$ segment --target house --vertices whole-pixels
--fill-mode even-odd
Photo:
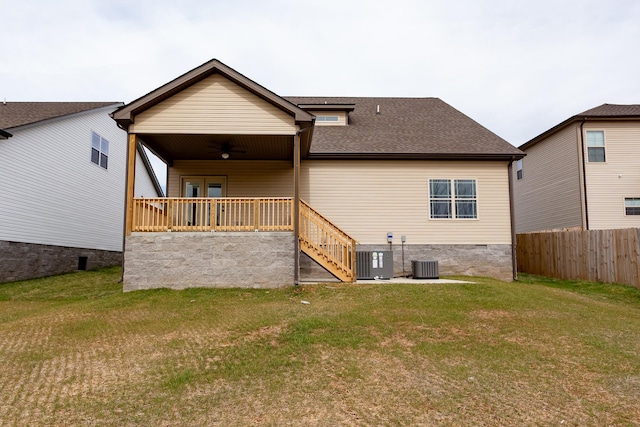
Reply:
[[[0,171],[0,282],[20,280],[84,269],[121,264],[124,228],[123,223],[127,137],[125,132],[118,128],[108,114],[123,104],[112,102],[5,102],[0,105],[0,136],[0,157],[2,164]],[[138,172],[135,193],[139,196],[157,197],[163,194],[151,169],[146,153],[139,147],[135,167]]]
[[[520,149],[528,155],[518,162],[514,172],[516,224],[517,233],[570,228],[589,230],[640,227],[640,134],[640,105],[622,105],[604,104],[569,118],[522,145]]]
[[[524,156],[522,152],[438,98],[371,98],[281,97],[217,60],[211,60],[113,112],[113,119],[129,134],[129,158],[124,275],[124,290],[160,287],[270,287],[298,283],[325,271],[346,283],[356,280],[356,251],[393,251],[393,266],[396,275],[411,273],[411,260],[438,260],[441,274],[479,274],[511,280],[514,274],[510,198],[510,164]],[[133,167],[135,148],[139,142],[168,164],[167,198],[135,199],[132,189],[137,179]]]

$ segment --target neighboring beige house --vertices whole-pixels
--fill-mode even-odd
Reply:
[[[0,282],[28,279],[78,270],[121,264],[124,226],[123,221],[127,143],[127,136],[108,115],[123,104],[114,102],[5,102],[0,105],[0,202]],[[137,171],[136,195],[154,197],[163,195],[144,152],[140,145],[135,167]]]
[[[605,104],[571,117],[519,147],[526,153],[526,157],[518,162],[514,172],[515,185],[516,227],[518,233],[544,230],[574,228],[586,230],[640,227],[640,124],[640,105],[620,105]]]
[[[524,156],[522,152],[438,98],[371,98],[281,97],[214,59],[113,112],[113,119],[129,133],[129,160],[124,277],[124,290],[160,287],[274,287],[319,277],[320,270],[348,283],[355,280],[355,250],[389,250],[388,236],[391,232],[395,274],[411,271],[410,260],[438,260],[441,274],[487,275],[509,280],[514,277],[510,195],[510,164]],[[168,164],[167,198],[135,199],[132,190],[137,179],[132,168],[137,143],[141,143]]]

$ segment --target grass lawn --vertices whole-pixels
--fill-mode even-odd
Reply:
[[[116,268],[0,285],[0,426],[95,426],[248,426],[317,425],[321,426],[470,425],[640,426],[640,290],[624,286],[562,281],[525,275],[517,284],[475,277],[475,284],[401,285],[376,282],[368,285],[319,285],[273,290],[158,290],[121,293],[120,270]]]

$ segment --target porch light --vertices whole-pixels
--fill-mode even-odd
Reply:
[[[226,160],[230,157],[229,153],[225,152],[224,151],[221,155],[222,159]]]

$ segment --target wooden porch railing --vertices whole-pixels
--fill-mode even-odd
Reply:
[[[293,217],[292,198],[135,198],[134,203],[132,232],[193,231],[293,231]]]
[[[347,282],[352,282],[356,280],[356,241],[302,200],[300,206],[300,213],[299,236],[301,250],[342,281]]]
[[[245,231],[293,231],[293,202],[291,198],[134,198],[132,232]],[[300,249],[342,281],[351,282],[356,281],[356,241],[312,208],[305,201],[300,201],[299,232]]]

